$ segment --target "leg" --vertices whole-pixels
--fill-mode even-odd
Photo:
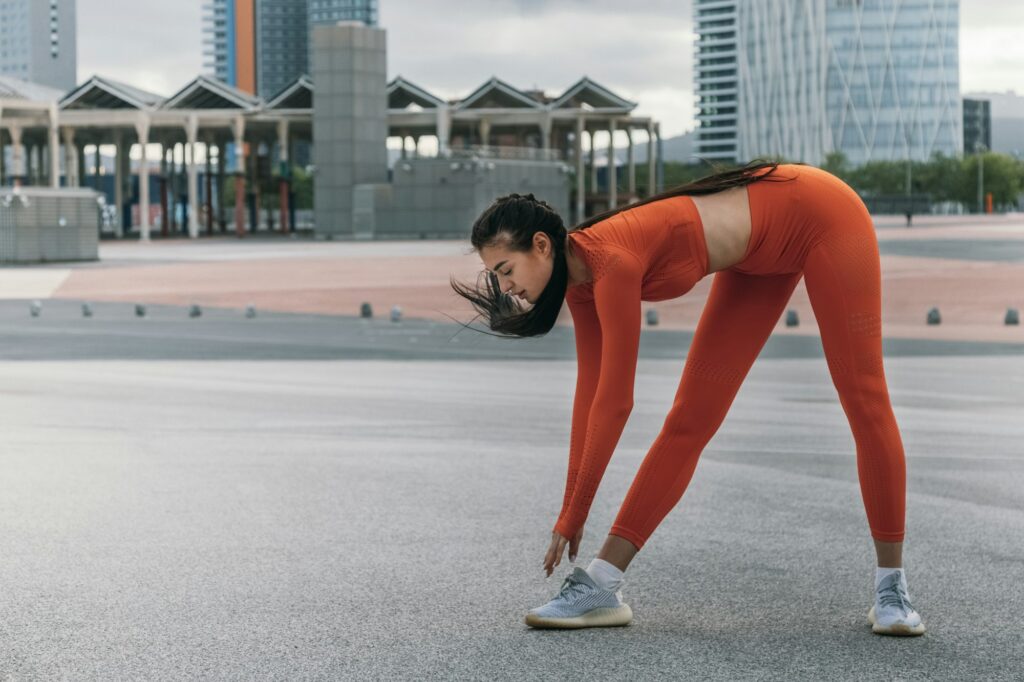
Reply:
[[[725,270],[715,275],[710,295],[700,318],[672,407],[657,438],[643,461],[610,532],[611,536],[599,556],[623,569],[661,521],[680,499],[692,476],[699,456],[724,419],[741,384],[776,324],[801,276],[797,273],[772,276],[756,276]]]
[[[870,220],[865,214],[863,219],[850,220],[827,232],[823,240],[809,252],[805,266],[806,287],[818,324],[829,369],[855,441],[858,473],[863,500],[880,567],[901,566],[905,508],[905,465],[903,444],[890,402],[882,359],[881,312],[881,281],[877,241]]]

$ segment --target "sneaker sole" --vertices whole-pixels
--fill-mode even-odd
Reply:
[[[600,627],[623,626],[628,625],[632,619],[632,610],[627,604],[617,607],[607,607],[594,609],[580,616],[568,618],[556,618],[544,617],[529,613],[525,616],[525,624],[535,628],[558,628],[567,629],[591,627]]]
[[[903,624],[894,624],[887,626],[882,626],[876,622],[874,606],[872,606],[868,613],[868,619],[872,626],[873,633],[897,636],[918,636],[924,634],[925,628],[923,622],[915,626],[911,626]]]

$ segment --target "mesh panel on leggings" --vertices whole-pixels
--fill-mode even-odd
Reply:
[[[711,363],[692,357],[688,357],[685,363],[685,371],[690,374],[710,382],[722,384],[736,384],[742,382],[744,377],[744,373],[736,369],[718,364]]]
[[[826,240],[831,263],[843,265],[836,268],[835,273],[840,279],[846,295],[858,297],[864,296],[873,298],[881,296],[880,269],[877,243],[871,230],[833,230]],[[873,240],[869,246],[864,240]]]
[[[878,314],[870,312],[856,312],[849,315],[849,328],[852,333],[859,336],[881,336],[881,318]]]
[[[879,377],[884,377],[883,363],[882,354],[875,352],[868,352],[858,357],[857,367],[859,372],[868,375]]]
[[[832,373],[838,375],[847,375],[849,372],[849,363],[843,358],[834,355],[827,358],[827,363]]]

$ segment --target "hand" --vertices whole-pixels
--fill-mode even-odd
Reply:
[[[581,527],[570,541],[553,530],[552,535],[551,543],[545,557],[543,567],[546,572],[547,576],[551,575],[555,566],[559,566],[565,546],[568,544],[570,561],[575,561],[578,554],[579,545],[582,539],[585,530]]]

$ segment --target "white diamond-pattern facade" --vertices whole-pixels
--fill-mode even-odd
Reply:
[[[788,160],[819,164],[830,151],[841,151],[854,165],[873,160],[925,160],[937,152],[950,156],[963,153],[962,113],[958,57],[959,0],[697,0],[694,7],[696,32],[695,77],[700,122],[696,154],[705,158],[744,161],[763,156],[780,156]]]

